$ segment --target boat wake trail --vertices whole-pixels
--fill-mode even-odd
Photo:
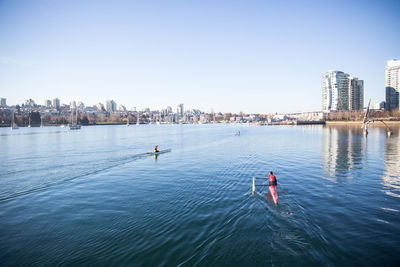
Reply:
[[[94,167],[90,167],[91,171],[80,172],[77,174],[63,179],[59,179],[53,182],[46,182],[39,186],[35,186],[26,190],[22,190],[17,192],[11,193],[5,196],[0,196],[0,202],[3,202],[11,200],[15,198],[36,192],[47,189],[48,188],[54,186],[84,177],[97,174],[102,172],[122,165],[143,158],[150,156],[146,153],[142,153],[133,155],[121,157],[117,159],[106,159],[96,162]],[[85,169],[88,169],[89,162],[85,162]],[[52,178],[58,178],[56,177],[49,177]],[[69,166],[74,164],[68,164]]]

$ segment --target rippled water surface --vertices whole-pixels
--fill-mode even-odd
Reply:
[[[119,126],[84,127],[77,132],[61,128],[21,128],[12,132],[9,128],[0,129],[0,265],[122,265],[145,266],[165,265],[202,266],[330,265],[395,265],[400,263],[400,151],[399,127],[392,127],[393,133],[389,138],[383,127],[370,128],[368,137],[363,136],[360,127],[296,126],[253,127],[245,125],[134,125],[129,127]],[[278,180],[279,205],[272,203],[266,187],[259,186],[255,195],[251,193],[252,177],[264,178],[271,169],[275,172]],[[144,154],[153,148],[156,143],[163,149],[172,148],[171,152],[154,157]],[[265,184],[264,180],[258,179],[256,184]],[[234,135],[237,130],[241,132],[240,136]]]

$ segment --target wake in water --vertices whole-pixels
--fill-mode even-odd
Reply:
[[[97,174],[102,172],[122,165],[143,158],[151,156],[151,154],[145,153],[141,153],[133,155],[122,157],[118,159],[112,159],[114,160],[107,159],[100,162],[96,162],[96,166],[103,166],[93,169],[95,170],[88,171],[59,180],[54,182],[50,182],[25,190],[20,191],[4,196],[0,197],[0,202],[11,200],[17,197],[29,194],[35,192],[43,190],[53,186],[57,185],[77,179],[91,175]],[[5,174],[13,174],[26,171],[27,170],[21,171],[11,171]],[[66,167],[75,165],[77,164],[74,163],[62,165],[62,167]],[[40,170],[47,169],[45,168],[39,168],[34,171]],[[91,162],[84,162],[85,167],[86,165]],[[58,168],[61,166],[53,166],[53,168]],[[82,164],[82,162],[79,163]]]

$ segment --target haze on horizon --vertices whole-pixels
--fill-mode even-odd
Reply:
[[[365,81],[365,102],[372,98],[372,103],[385,100],[385,67],[387,59],[400,58],[400,1],[390,1],[200,1],[38,1],[0,1],[0,97],[6,97],[8,104],[19,104],[30,97],[40,104],[57,96],[63,104],[75,100],[90,105],[112,99],[128,107],[159,109],[184,103],[186,108],[196,108],[207,111],[212,108],[217,112],[234,112],[259,113],[321,110],[321,77],[328,70],[340,70]]]

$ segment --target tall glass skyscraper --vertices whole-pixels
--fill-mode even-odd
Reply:
[[[329,71],[322,77],[322,108],[324,111],[335,110],[343,110],[347,109],[348,96],[347,92],[348,84],[348,75],[343,72],[339,71]]]
[[[392,110],[399,109],[400,104],[399,102],[400,80],[400,60],[394,60],[388,60],[386,67],[386,109],[390,111]]]
[[[52,102],[53,103],[53,107],[57,109],[60,107],[60,99],[56,98],[54,98]]]
[[[322,107],[323,111],[353,110],[359,110],[363,108],[364,86],[363,80],[358,80],[358,78],[352,77],[348,74],[341,71],[329,71],[323,75],[322,80]]]
[[[117,105],[115,101],[111,100],[107,100],[106,103],[106,111],[109,112],[113,112],[117,110]]]

